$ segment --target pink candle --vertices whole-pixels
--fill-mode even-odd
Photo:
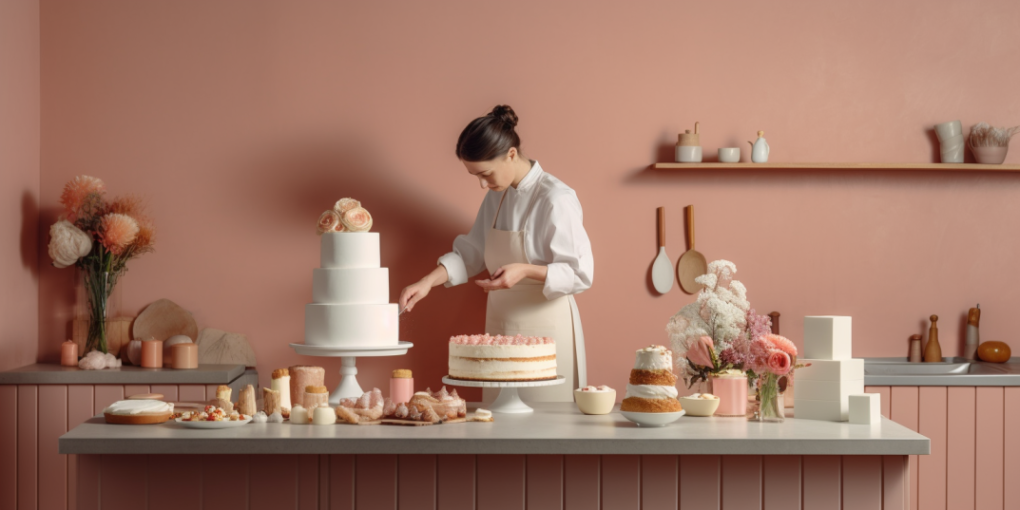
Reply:
[[[77,367],[78,363],[78,346],[74,341],[68,340],[61,345],[61,366]]]
[[[171,350],[172,356],[171,365],[173,369],[198,369],[197,345],[193,343],[181,343],[171,346]]]
[[[410,370],[395,370],[390,381],[390,399],[395,403],[405,403],[410,400],[414,393],[414,385]]]
[[[142,342],[142,355],[141,366],[145,368],[161,368],[163,365],[163,342],[160,340],[148,340]]]
[[[712,378],[713,394],[721,400],[718,408],[715,413],[715,416],[746,416],[747,410],[748,389],[747,376],[742,376],[716,377]]]

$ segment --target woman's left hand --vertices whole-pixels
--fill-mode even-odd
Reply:
[[[531,277],[538,280],[544,280],[545,267],[541,267],[528,264],[517,263],[513,263],[501,267],[492,274],[489,279],[483,280],[476,280],[475,283],[481,287],[487,292],[493,290],[510,289],[521,280],[527,277]]]

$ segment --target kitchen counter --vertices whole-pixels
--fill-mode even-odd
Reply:
[[[214,430],[187,429],[176,423],[148,426],[108,425],[99,415],[74,428],[59,439],[59,453],[63,454],[539,454],[799,455],[927,455],[930,450],[929,439],[885,418],[875,426],[791,419],[782,424],[749,422],[741,418],[709,418],[685,417],[663,428],[639,428],[617,412],[599,416],[583,416],[572,403],[533,404],[536,413],[520,415],[497,414],[495,423],[460,423],[421,427],[379,425],[363,426],[345,425],[323,426],[280,424],[251,424],[238,428]]]
[[[200,365],[197,369],[185,370],[176,370],[168,368],[145,368],[133,366],[125,366],[115,369],[93,370],[83,370],[76,367],[66,367],[56,364],[34,364],[8,371],[0,372],[0,384],[25,385],[76,385],[81,384],[98,385],[177,384],[226,384],[230,383],[245,373],[245,367],[241,365]]]
[[[999,387],[1020,386],[1020,360],[1003,363],[990,363],[978,361],[971,362],[959,357],[945,358],[943,363],[908,363],[905,358],[865,358],[865,385],[870,386],[967,386],[971,387],[990,386]]]

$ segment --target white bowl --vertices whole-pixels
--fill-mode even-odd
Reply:
[[[628,411],[621,411],[624,417],[642,427],[662,427],[677,420],[687,412],[682,410],[677,412],[657,413],[632,412]]]
[[[610,413],[615,405],[616,395],[616,390],[598,391],[583,391],[580,389],[574,389],[574,395],[576,404],[581,412],[588,415],[602,415]]]
[[[720,405],[720,398],[708,399],[685,397],[680,397],[679,400],[683,409],[691,416],[703,417],[712,416]]]

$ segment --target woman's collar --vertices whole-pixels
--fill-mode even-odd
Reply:
[[[515,191],[526,191],[536,183],[543,172],[542,168],[538,161],[534,161],[532,167],[522,180],[518,184]]]

